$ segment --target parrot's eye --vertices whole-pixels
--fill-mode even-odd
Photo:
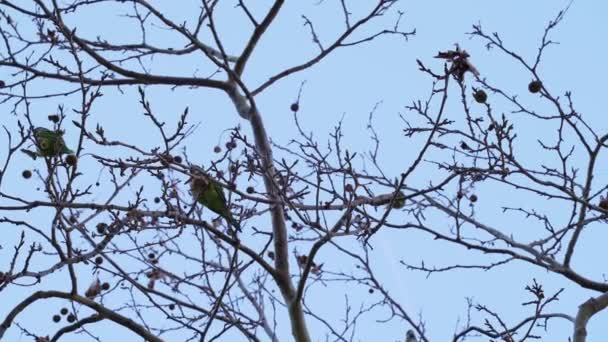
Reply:
[[[39,144],[41,149],[47,149],[49,146],[48,142],[43,140],[44,141],[40,141]]]

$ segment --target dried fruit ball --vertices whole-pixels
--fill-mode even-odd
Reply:
[[[250,186],[249,185],[246,189],[246,191],[249,195],[250,194],[254,193],[255,189],[254,191],[254,187]]]
[[[273,251],[269,251],[267,254],[270,259],[274,260],[275,256],[275,253]]]
[[[345,187],[345,191],[350,192],[352,192],[354,190],[352,185],[350,184],[346,184]]]
[[[291,111],[296,112],[299,110],[299,103],[296,102],[292,104],[291,105],[290,107]]]
[[[95,259],[95,263],[99,265],[103,263],[103,258],[101,256],[97,256]]]
[[[58,123],[60,118],[59,119],[59,115],[55,114],[50,114],[52,115],[48,115],[48,120],[54,123]]]
[[[169,310],[174,310],[175,308],[175,304],[170,304],[169,306]]]
[[[487,99],[487,95],[485,91],[481,90],[477,90],[473,95],[474,99],[479,103],[485,103]]]
[[[535,80],[536,81],[531,81],[528,86],[528,90],[532,93],[537,93],[541,90],[542,86],[542,82]]]
[[[374,293],[374,289],[371,288],[367,291],[371,294]]]
[[[33,173],[29,170],[24,170],[22,173],[22,177],[26,179],[27,179],[31,178],[32,174]]]
[[[473,194],[474,195],[471,195],[469,199],[470,199],[471,202],[476,202],[478,199],[477,195]]]
[[[66,157],[65,161],[68,165],[73,166],[77,163],[77,157],[75,155],[71,154]]]
[[[160,198],[159,197],[155,197],[154,199],[154,203],[160,203]]]
[[[54,314],[52,318],[53,322],[57,323],[60,322],[61,318],[61,316],[56,314],[55,316]]]
[[[102,222],[103,223],[98,223],[96,227],[98,233],[100,234],[104,234],[106,230],[107,226],[107,224]]]
[[[110,289],[110,284],[106,282],[104,282],[101,286],[102,290],[106,291]]]
[[[162,154],[159,159],[162,166],[166,167],[171,163],[172,163],[174,159],[173,158],[170,154],[165,154],[167,153],[163,154]]]
[[[457,197],[458,199],[462,199],[464,196],[464,194],[460,191],[457,192]]]
[[[67,320],[69,323],[73,323],[76,319],[75,315],[71,314],[67,316]]]
[[[219,146],[215,146],[213,150],[215,153],[220,153],[221,151],[221,147]]]
[[[61,315],[64,315],[68,314],[69,310],[68,312],[68,309],[64,307],[64,309],[63,307],[60,311]]]
[[[149,259],[154,259],[155,258],[155,254],[153,253],[149,253],[148,256]]]
[[[0,80],[0,88],[2,88],[6,86],[6,83],[4,81]]]
[[[182,161],[182,157],[180,156],[176,156],[175,155],[174,160],[176,163],[181,163]]]
[[[608,210],[608,199],[602,199],[599,203],[599,207],[605,210]]]

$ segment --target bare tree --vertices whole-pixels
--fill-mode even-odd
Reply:
[[[453,342],[476,336],[505,341],[538,339],[550,320],[572,325],[574,342],[585,341],[587,321],[608,305],[607,284],[578,272],[571,264],[583,233],[607,219],[608,201],[598,199],[607,187],[593,184],[598,155],[607,140],[576,111],[570,92],[561,97],[551,91],[538,72],[553,31],[567,12],[562,10],[546,27],[535,58],[527,59],[495,33],[489,34],[476,24],[469,35],[520,64],[530,76],[521,82],[549,108],[541,112],[494,82],[474,66],[475,57],[459,47],[438,47],[438,56],[421,56],[417,66],[429,79],[428,98],[411,102],[402,118],[405,141],[419,141],[410,163],[396,177],[380,162],[382,137],[374,127],[375,106],[369,115],[370,151],[353,152],[345,143],[341,120],[325,142],[314,135],[298,120],[304,83],[291,107],[296,135],[287,144],[271,139],[264,126],[265,111],[256,101],[288,77],[309,70],[338,50],[363,45],[387,35],[406,42],[416,31],[408,28],[397,0],[378,0],[363,6],[337,0],[333,19],[341,29],[332,36],[317,28],[323,24],[308,16],[300,17],[317,52],[295,65],[265,72],[270,76],[260,82],[246,77],[253,57],[263,46],[263,39],[286,10],[284,1],[274,0],[269,7],[253,1],[184,1],[188,19],[173,14],[175,3],[161,5],[144,0],[46,0],[0,1],[2,104],[13,115],[4,124],[7,146],[0,175],[1,222],[12,235],[1,245],[13,254],[0,260],[0,292],[27,285],[16,305],[8,309],[0,326],[0,339],[11,327],[39,341],[57,341],[70,332],[98,341],[96,326],[106,321],[149,341],[282,340],[310,341],[325,336],[326,340],[357,341],[357,326],[374,313],[389,313],[381,321],[404,325],[398,338],[408,342],[432,339],[423,319],[399,302],[377,274],[374,240],[383,233],[422,234],[483,256],[474,265],[448,260],[446,266],[403,264],[406,268],[428,274],[497,269],[516,262],[566,277],[572,285],[590,290],[596,297],[582,304],[576,317],[550,310],[564,290],[546,293],[541,283],[522,277],[531,298],[522,304],[530,311],[513,323],[489,306],[468,301],[468,318],[475,309],[485,318],[481,325],[470,319],[458,326]],[[185,102],[180,113],[167,115],[157,108],[171,92],[212,93],[227,97],[243,125],[226,130],[225,144],[213,147],[214,157],[202,160],[201,144],[192,138],[202,129],[207,137],[221,135],[200,124]],[[513,194],[519,206],[503,207],[503,215],[524,215],[534,234],[518,234],[499,217],[490,223],[479,214],[477,188],[488,185]],[[144,119],[123,138],[96,121],[105,97],[124,95],[138,103]],[[341,289],[348,303],[353,300],[343,286],[364,288],[379,295],[376,302],[344,306],[343,317],[332,317],[314,302],[318,286]],[[55,332],[17,319],[26,309],[53,300],[64,303],[52,320],[68,322]],[[555,131],[525,148],[541,151],[546,161],[524,155],[515,124],[540,124]],[[125,37],[96,35],[94,25],[110,26],[121,19],[129,30]],[[9,190],[17,172],[41,190],[39,194]],[[213,198],[225,201],[225,208],[215,208],[194,189],[201,181],[206,190],[218,186]],[[332,259],[354,264],[348,272],[327,265],[320,255],[329,249]],[[556,203],[567,217],[550,216],[537,199]],[[447,115],[448,93],[458,100],[459,115]],[[225,22],[238,29],[243,40],[227,38]],[[137,139],[147,127],[154,130],[156,138]],[[515,109],[508,115],[498,113],[493,104]],[[420,173],[433,175],[422,183],[412,180]],[[40,107],[59,103],[56,109],[42,113]],[[207,116],[218,115],[223,109],[207,108]],[[585,164],[582,174],[572,164]],[[47,127],[48,137],[38,127]]]

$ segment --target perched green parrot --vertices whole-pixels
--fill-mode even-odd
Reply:
[[[401,191],[398,192],[400,193],[397,193],[393,202],[392,203],[392,208],[396,209],[400,209],[404,207],[405,205],[405,194]]]
[[[73,154],[74,152],[67,147],[64,141],[62,131],[52,131],[48,129],[42,127],[38,127],[34,129],[34,134],[37,150],[37,156],[48,157],[58,156],[62,154]]]
[[[224,194],[223,188],[214,180],[205,173],[204,170],[196,166],[191,166],[191,171],[192,175],[190,180],[191,194],[199,203],[208,208],[225,219],[238,230],[241,230],[240,225],[233,217],[227,205],[227,201]]]

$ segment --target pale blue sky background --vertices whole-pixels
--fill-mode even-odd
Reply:
[[[471,60],[488,81],[520,96],[522,100],[540,110],[551,110],[525,89],[530,78],[521,67],[495,50],[487,51],[481,41],[467,36],[472,24],[480,22],[487,32],[499,32],[505,44],[529,59],[534,56],[545,26],[569,1],[403,1],[398,7],[403,10],[402,29],[408,31],[415,28],[418,33],[407,42],[395,36],[381,38],[361,46],[339,50],[315,67],[280,82],[257,98],[269,134],[276,143],[285,144],[296,134],[289,106],[295,99],[301,82],[305,80],[300,115],[301,123],[322,142],[344,114],[344,143],[352,150],[365,152],[371,146],[365,126],[370,110],[381,100],[374,121],[383,141],[382,158],[387,170],[398,175],[415,157],[415,144],[402,137],[403,126],[398,114],[408,115],[404,107],[414,100],[427,98],[431,81],[418,70],[415,60],[419,59],[437,70],[443,67],[440,61],[432,58],[438,51],[451,48],[457,42],[471,54]],[[445,266],[455,261],[462,263],[487,262],[493,259],[439,242],[417,232],[396,232],[386,230],[374,237],[375,265],[391,294],[414,316],[421,312],[431,341],[448,341],[456,329],[458,320],[466,320],[466,296],[486,305],[514,323],[530,313],[519,304],[529,299],[523,288],[535,278],[544,284],[547,294],[566,288],[558,303],[551,306],[550,312],[563,312],[574,316],[578,305],[596,293],[581,289],[562,278],[523,264],[512,264],[492,272],[461,271],[430,276],[405,270],[398,260],[414,264],[424,260],[427,265]],[[547,49],[540,73],[546,86],[556,95],[573,90],[577,109],[602,134],[608,129],[603,103],[608,72],[605,67],[608,3],[604,1],[579,1],[574,2],[565,19],[550,37],[561,43]],[[317,51],[300,16],[304,14],[313,20],[322,42],[327,45],[343,27],[339,1],[326,0],[320,4],[315,1],[290,1],[252,56],[245,79],[252,88],[284,68],[306,60]],[[148,96],[157,111],[168,121],[189,105],[192,120],[204,126],[186,142],[191,160],[203,163],[211,158],[212,147],[219,143],[222,130],[240,124],[249,135],[249,127],[235,112],[225,95],[214,90],[148,87]],[[94,109],[90,124],[101,121],[110,137],[127,138],[133,143],[153,147],[157,138],[152,127],[143,120],[135,88],[125,88],[123,94],[108,88]],[[514,216],[503,216],[500,205],[520,204],[528,199],[490,184],[476,188],[480,198],[476,211],[479,217],[525,240],[536,235],[537,223]],[[129,42],[137,38],[125,19],[117,19],[100,6],[67,21],[78,27],[79,34],[92,38],[98,35],[116,42]],[[601,226],[586,232],[573,262],[575,267],[596,280],[601,280],[605,270],[607,232]],[[356,341],[394,341],[402,339],[408,325],[397,321],[381,325],[373,320],[387,315],[374,315],[360,322]],[[344,304],[344,287],[313,288],[306,303],[337,321]],[[249,33],[250,26],[232,19],[237,11],[226,5],[227,19],[219,16],[217,22],[228,51],[236,55]],[[519,152],[531,161],[548,159],[522,143],[553,135],[552,128],[514,117],[520,138]],[[47,305],[23,313],[19,321],[31,328],[38,321],[38,331],[54,331],[58,326],[50,321],[55,309]],[[199,62],[171,64],[158,58],[150,64],[156,72],[190,75],[196,68],[204,76],[208,66]],[[60,102],[69,107],[78,105],[78,98],[33,103],[36,124],[47,125],[46,117]],[[567,341],[572,326],[568,321],[550,321],[544,341]],[[589,324],[589,341],[601,341],[608,333],[608,315],[600,312]],[[177,22],[194,20],[189,10],[196,1],[162,3]],[[353,268],[329,248],[318,255],[330,270],[347,272]],[[33,287],[13,287],[3,293],[0,317],[4,317],[11,300],[19,301],[32,291]],[[43,195],[23,188],[20,167],[12,167],[14,182],[3,184],[3,191],[30,193],[33,199]],[[95,332],[104,342],[114,338],[129,339],[123,330],[103,323]],[[453,84],[447,112],[449,118],[463,120],[457,89]],[[561,215],[564,209],[559,204],[542,200],[534,205],[553,215]],[[40,288],[60,288],[66,278],[64,273],[50,277]],[[364,287],[348,292],[352,298],[365,302],[375,298]],[[395,11],[371,25],[367,33],[382,26],[393,26]],[[309,317],[309,323],[314,341],[325,341],[322,328]],[[1,243],[0,265],[5,265],[12,254],[11,243]],[[30,341],[14,326],[4,340],[11,341]],[[599,187],[607,181],[604,156],[596,178]],[[166,31],[159,30],[150,39],[163,44],[171,39]],[[418,187],[433,176],[433,172],[426,172],[413,175]],[[493,106],[497,113],[508,113],[513,108],[497,100]],[[282,341],[291,340],[285,320],[279,319]],[[360,15],[368,2],[353,1],[352,12]],[[439,213],[429,220],[445,227],[451,224]],[[16,119],[6,113],[4,123],[14,126]],[[483,317],[473,312],[473,322],[481,326]],[[30,169],[38,166],[25,158],[20,161]],[[79,341],[83,336],[71,335],[61,341]],[[166,341],[180,341],[179,335],[171,335]],[[74,144],[76,138],[67,131],[67,140]],[[91,163],[91,180],[98,176]],[[38,209],[36,218],[43,217],[44,211]],[[81,272],[88,276],[90,269],[82,267]],[[47,92],[46,86],[36,90]]]

